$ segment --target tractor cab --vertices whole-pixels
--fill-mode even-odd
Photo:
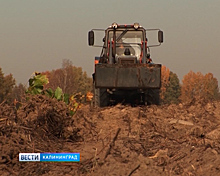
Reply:
[[[146,33],[146,29],[139,25],[139,23],[135,23],[132,25],[118,25],[117,23],[113,23],[112,25],[108,27],[105,31],[105,36],[103,39],[104,44],[103,45],[103,49],[101,54],[99,63],[119,64],[132,63],[147,63],[147,55],[149,55],[149,48],[147,42]],[[159,46],[163,41],[163,33],[161,30],[157,29],[150,29],[153,30],[158,30],[158,37],[159,45],[155,45],[155,46]],[[94,33],[95,29],[89,32],[89,45],[93,45],[94,43]]]

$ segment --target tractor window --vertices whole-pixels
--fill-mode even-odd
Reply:
[[[124,52],[127,47],[130,51],[131,55],[135,55],[137,58],[138,59],[140,58],[141,50],[141,43],[143,40],[143,32],[141,31],[136,31],[122,30],[118,30],[120,31],[116,31],[116,54],[119,55],[124,55]],[[111,41],[113,40],[113,31],[109,31],[109,36],[108,40]]]

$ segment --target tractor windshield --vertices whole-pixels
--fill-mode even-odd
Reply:
[[[117,30],[116,33],[116,55],[123,56],[121,55],[125,55],[125,49],[128,48],[130,52],[130,55],[133,55],[137,57],[138,60],[140,58],[141,50],[141,43],[143,40],[143,31],[136,31],[130,30],[124,29],[126,30]],[[109,36],[108,41],[112,41],[113,39],[113,31],[109,31]]]

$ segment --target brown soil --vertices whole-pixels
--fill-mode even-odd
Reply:
[[[196,103],[192,105],[149,106],[135,107],[120,105],[104,108],[93,108],[88,105],[84,106],[71,118],[64,103],[42,96],[30,97],[28,102],[24,103],[17,111],[14,106],[9,106],[4,103],[0,105],[0,176],[18,175],[27,176],[35,176],[39,175],[46,176],[52,176],[89,175],[93,176],[104,175],[128,176],[151,175],[220,175],[220,102],[202,103]],[[18,154],[21,152],[76,152],[81,154],[80,163],[58,163],[18,162]]]

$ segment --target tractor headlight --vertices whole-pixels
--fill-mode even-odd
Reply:
[[[113,24],[112,22],[112,26],[115,30],[118,26],[118,25],[115,21]]]
[[[139,23],[134,23],[134,28],[137,29],[140,27]]]

